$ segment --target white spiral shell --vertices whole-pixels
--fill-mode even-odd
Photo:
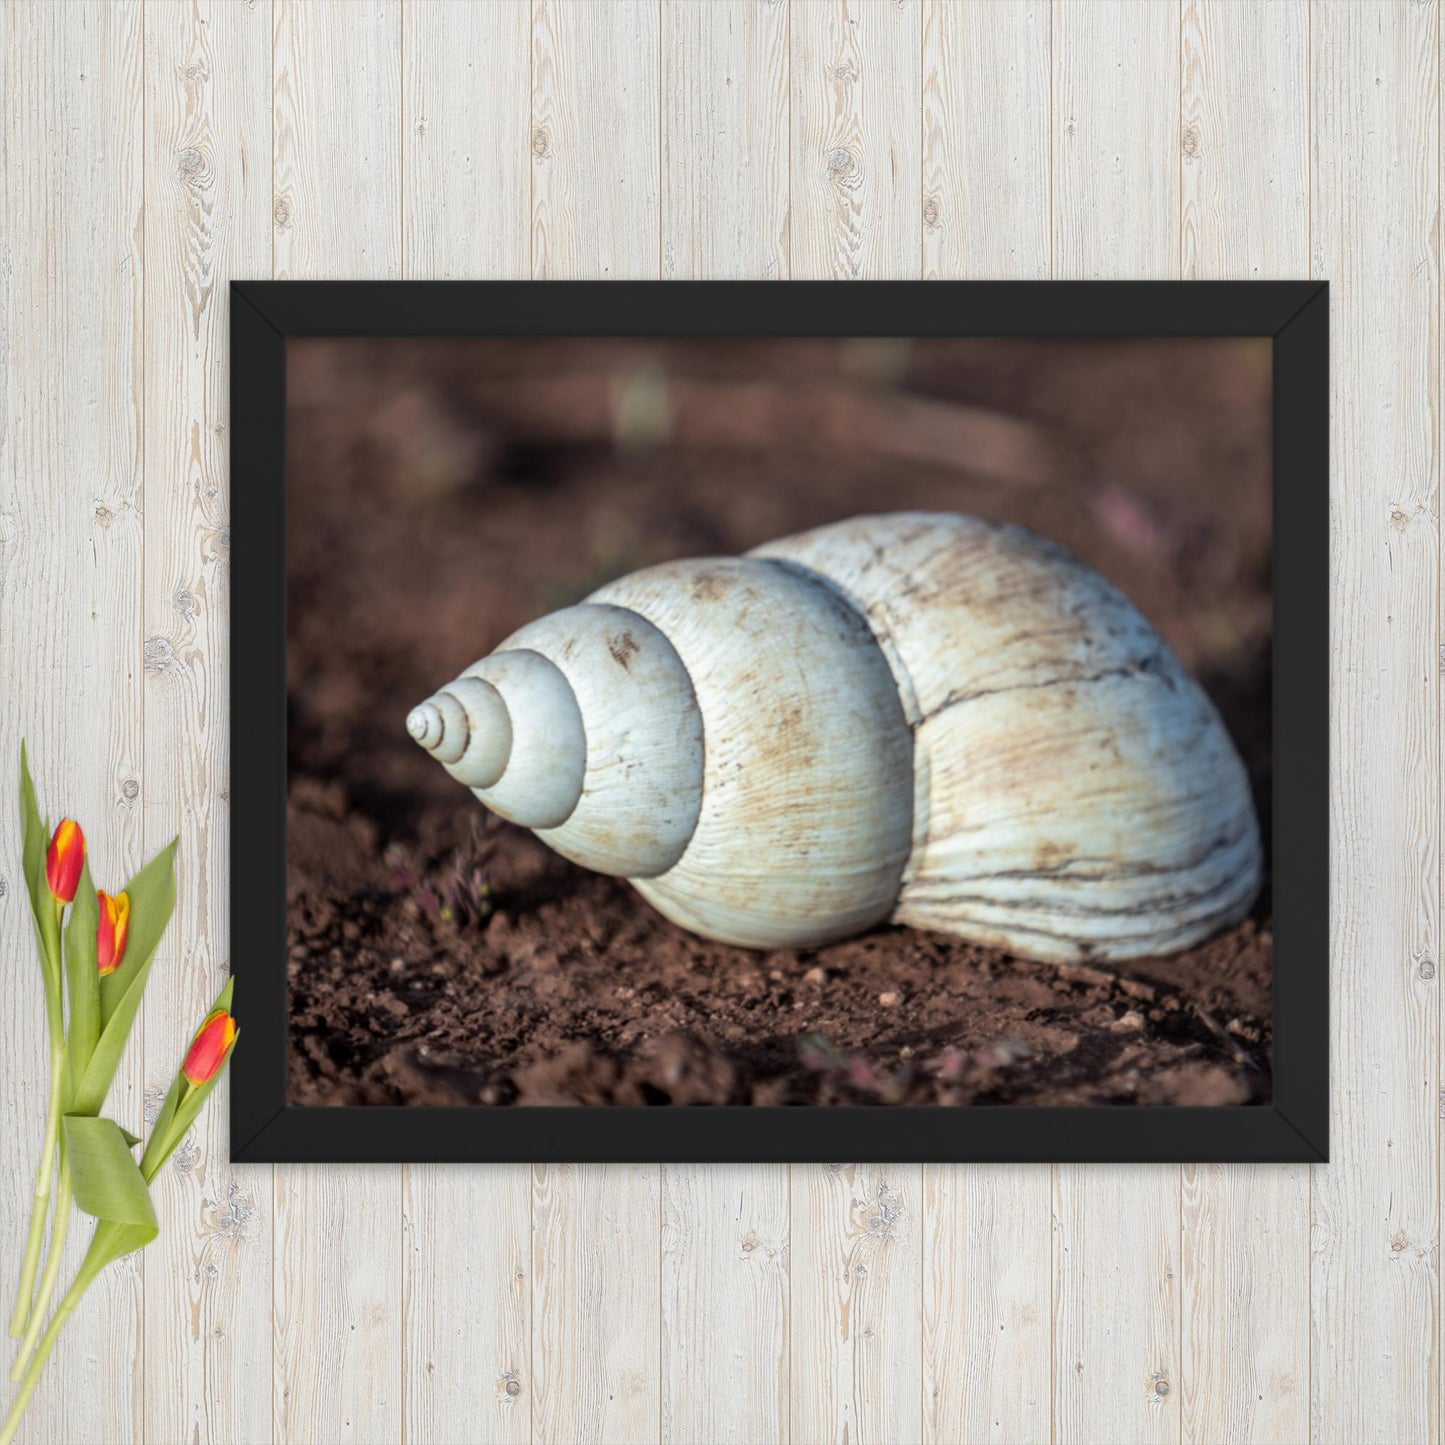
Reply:
[[[1036,959],[1125,958],[1177,951],[1244,916],[1260,887],[1261,847],[1245,771],[1212,705],[1127,598],[1068,553],[1025,530],[945,513],[857,518],[771,543],[741,558],[673,562],[634,573],[524,628],[409,715],[408,731],[493,811],[533,829],[558,852],[591,869],[628,878],[665,916],[702,935],[757,948],[819,944],[892,921],[947,931]]]

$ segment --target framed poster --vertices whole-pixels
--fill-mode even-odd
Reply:
[[[1324,283],[242,283],[232,284],[233,646],[233,965],[246,999],[248,1046],[233,1065],[232,1146],[236,1160],[1318,1160],[1328,1157],[1328,293]]]

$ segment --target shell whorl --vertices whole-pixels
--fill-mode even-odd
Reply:
[[[470,787],[489,808],[511,821],[535,829],[560,827],[573,813],[582,795],[587,749],[586,736],[577,702],[569,683],[556,666],[537,653],[519,650],[488,656],[409,714],[406,727],[413,738],[436,757],[453,777]]]

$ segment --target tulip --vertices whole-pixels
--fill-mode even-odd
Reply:
[[[235,1021],[225,1009],[217,1008],[210,1013],[195,1036],[182,1066],[182,1073],[191,1086],[199,1086],[209,1081],[216,1073],[224,1061],[237,1033]]]
[[[113,896],[97,889],[100,914],[97,935],[97,959],[99,972],[103,977],[114,971],[122,962],[126,949],[130,907],[129,895],[125,891]]]
[[[46,865],[47,880],[51,893],[58,904],[67,905],[74,899],[85,857],[85,839],[80,826],[73,819],[63,818],[56,828],[47,852]]]

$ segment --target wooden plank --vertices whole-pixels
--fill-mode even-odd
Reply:
[[[536,1440],[584,1445],[620,1445],[660,1438],[659,1323],[660,1166],[654,1165],[540,1165],[533,1168],[532,1430]]]
[[[1179,1296],[1178,1292],[1179,1174],[1177,1166],[1059,1166],[1055,1173],[1054,1222],[1054,1438],[1075,1442],[1177,1442],[1180,1431],[1178,1399]]]
[[[145,769],[142,792],[148,855],[179,834],[177,910],[156,962],[146,1006],[146,1082],[151,1098],[166,1090],[188,1042],[229,971],[228,648],[229,584],[229,277],[267,275],[270,265],[270,14],[239,6],[153,0],[146,6],[145,425]],[[223,1082],[196,1127],[153,1187],[163,1232],[146,1256],[144,1438],[204,1441],[270,1438],[270,1391],[255,1389],[255,1363],[270,1354],[272,1169],[229,1166],[227,1085]],[[244,1022],[247,989],[239,982],[237,1007]]]
[[[1306,1166],[1253,1167],[1208,1165],[1183,1170],[1181,1261],[1182,1343],[1180,1394],[1185,1440],[1299,1441],[1309,1437],[1309,1172]],[[1192,279],[1243,279],[1307,275],[1309,267],[1309,143],[1308,8],[1302,3],[1253,8],[1188,0],[1182,14],[1181,237],[1183,275]]]
[[[972,278],[1047,279],[1050,261],[1049,211],[1041,201],[1049,187],[1050,11],[1044,0],[1026,0],[1004,5],[961,5],[955,0],[930,0],[924,12],[923,67],[923,273],[926,278]]]
[[[790,1419],[793,1440],[847,1444],[923,1439],[922,1370],[921,1165],[793,1165],[793,1196]]]
[[[1051,1404],[1050,1238],[1051,1170],[1041,1167],[930,1165],[923,1168],[923,1437],[931,1442],[1043,1440],[1049,1436]],[[926,278],[1047,278],[1052,264],[1047,197],[1049,176],[1050,17],[1048,4],[960,5],[951,0],[935,0],[925,9],[923,45],[923,265]]]
[[[1312,1435],[1319,1440],[1439,1440],[1440,960],[1439,470],[1441,425],[1439,8],[1316,3],[1311,8],[1311,271],[1331,281],[1333,403],[1331,420],[1332,514],[1333,755],[1350,763],[1333,771],[1331,1164],[1313,1169]]]
[[[1050,1255],[1050,1169],[1048,1165],[1020,1166],[924,1166],[923,1349],[923,1438],[938,1445],[957,1442],[1048,1440],[1051,1422]]]
[[[515,279],[529,275],[530,186],[529,115],[530,12],[528,0],[495,0],[483,6],[471,0],[436,0],[403,8],[403,275],[409,279]]]
[[[371,279],[399,276],[402,226],[400,203],[400,0],[274,0],[273,276],[280,278]]]
[[[393,1442],[401,1438],[405,1416],[401,1329],[403,1260],[401,1170],[289,1166],[275,1169],[275,1287],[273,1429],[278,1440]],[[401,270],[401,13],[397,3],[297,3],[275,0],[273,99],[274,274],[281,277],[395,277]],[[326,1370],[317,1370],[317,1340],[327,1340]]]
[[[606,6],[577,5],[554,0],[534,0],[532,34],[532,275],[537,278],[657,278],[660,264],[660,25],[658,0],[613,0]]]
[[[918,277],[922,262],[921,131],[922,6],[919,0],[880,5],[869,0],[793,0],[791,7],[791,275],[811,279]]]
[[[405,1390],[405,1439],[410,1442],[525,1442],[531,1440],[530,1191],[529,1169],[520,1165],[416,1166],[404,1171],[405,1246],[402,1329]]]
[[[663,1168],[661,1283],[661,1437],[667,1440],[762,1442],[788,1438],[788,1167],[672,1164]],[[667,278],[776,278],[788,275],[788,8],[783,4],[721,3],[700,6],[683,0],[664,0],[662,12],[662,274]]]
[[[3,117],[4,260],[0,268],[0,366],[5,376],[0,455],[0,650],[9,687],[0,717],[0,843],[4,877],[5,996],[0,1013],[0,1095],[6,1127],[0,1131],[0,1234],[6,1242],[3,1277],[7,1319],[29,1213],[47,1098],[43,1004],[20,862],[16,806],[19,744],[27,738],[42,809],[79,818],[96,879],[114,889],[141,862],[144,704],[140,667],[142,562],[143,35],[140,3],[105,5],[22,4],[5,7],[1,102]],[[142,1265],[134,1256],[108,1269],[74,1314],[34,1398],[21,1438],[72,1445],[130,1437],[140,1431]],[[137,1130],[142,1122],[143,1063],[138,1039],[120,1068],[107,1110]],[[73,1276],[92,1231],[73,1213],[57,1296]]]
[[[402,1335],[407,1441],[525,1442],[531,1439],[531,1175],[526,1165],[411,1165],[403,1170],[404,1253]],[[409,279],[526,277],[529,272],[529,92],[530,10],[527,0],[481,5],[448,1],[403,10],[403,275]]]
[[[786,4],[731,0],[699,5],[690,0],[663,0],[662,271],[664,279],[774,279],[786,277],[789,218],[788,168],[789,96],[787,62],[789,13]]]
[[[1179,12],[1174,6],[1059,1],[1052,15],[1051,239],[1054,277],[1176,277],[1179,270]],[[1113,1442],[1177,1440],[1180,1431],[1179,1390],[1180,1328],[1178,1282],[1180,1176],[1177,1167],[1064,1165],[1055,1170],[1053,1221],[1054,1435],[1065,1440]]]
[[[1054,278],[1172,279],[1179,268],[1179,13],[1176,6],[1121,0],[1054,0],[1052,45],[1051,222]]]
[[[756,1445],[788,1439],[789,1204],[787,1168],[768,1165],[691,1166],[669,1165],[663,1171],[661,1334],[662,1364],[662,1438],[671,1441],[702,1441]]]
[[[1182,1201],[1181,1281],[1183,1331],[1181,1373],[1182,1439],[1196,1442],[1309,1440],[1309,1166],[1210,1164],[1185,1167]]]
[[[789,1409],[791,1438],[800,1442],[922,1439],[922,1168],[847,1164],[792,1166],[791,1175],[790,1364]],[[790,27],[791,187],[790,274],[799,279],[919,277],[922,263],[922,145],[920,119],[923,32],[921,4],[875,5],[863,0],[793,0]]]
[[[275,1168],[273,1309],[274,1373],[272,1386],[273,1438],[283,1442],[368,1442],[391,1445],[402,1438],[404,1380],[400,1330],[401,1304],[400,1211],[390,1207],[399,1187],[400,1171],[326,1165],[292,1165]]]
[[[1182,15],[1181,105],[1182,273],[1186,279],[1270,279],[1305,276],[1308,262],[1309,184],[1309,12],[1306,0],[1246,8],[1217,0],[1185,0]]]
[[[661,1420],[660,1310],[661,1172],[659,1165],[547,1165],[532,1169],[532,1432],[537,1441],[624,1442],[657,1439]],[[660,269],[660,15],[656,0],[597,7],[534,0],[531,37],[532,273],[535,278],[658,277]]]

